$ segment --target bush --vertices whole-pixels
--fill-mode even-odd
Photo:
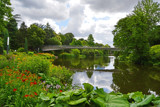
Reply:
[[[156,65],[160,65],[159,61],[160,63],[160,45],[155,45],[151,47],[150,50],[150,56],[152,60],[152,62]]]
[[[69,53],[63,52],[65,53],[60,54],[59,58],[60,57],[65,58],[70,58],[74,57],[74,55]]]
[[[1,69],[9,65],[9,62],[5,56],[0,55],[0,69]]]
[[[80,50],[78,49],[72,49],[71,53],[74,54],[75,57],[79,57],[80,55]]]
[[[21,64],[20,62],[18,66],[21,71],[28,70],[32,72],[33,73],[37,73],[35,74],[41,73],[45,73],[46,75],[49,71],[52,63],[48,60],[40,57],[38,56],[28,56],[27,58],[23,58]]]
[[[33,55],[35,53],[33,52],[28,52],[28,55]]]
[[[63,84],[70,83],[71,83],[72,80],[71,77],[73,74],[73,72],[69,70],[64,67],[58,66],[54,66],[53,65],[52,70],[53,71],[49,72],[49,76],[58,78]]]
[[[17,52],[24,52],[25,51],[23,47],[19,47],[21,48],[18,48]]]
[[[0,54],[4,53],[3,52],[4,47],[3,46],[3,41],[1,37],[0,39]]]

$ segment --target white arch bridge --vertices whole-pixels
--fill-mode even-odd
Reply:
[[[63,45],[47,45],[42,47],[42,51],[49,51],[60,50],[73,49],[97,49],[106,50],[115,51],[119,51],[119,49],[117,48],[113,48],[103,47],[99,47],[93,46],[95,47],[85,46],[77,46]]]

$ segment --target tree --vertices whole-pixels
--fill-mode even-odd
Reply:
[[[25,42],[24,49],[27,54],[28,52],[28,42],[27,38],[25,38]]]
[[[12,10],[10,6],[11,6],[10,0],[1,0],[0,3],[0,34],[4,31],[6,26],[9,19],[11,18],[12,14],[11,15]]]
[[[34,24],[32,24],[28,29],[28,42],[29,46],[28,44],[29,48],[29,49],[36,50],[42,46],[43,46],[46,33],[45,32],[42,28],[40,28]]]
[[[72,43],[70,43],[70,45],[75,46],[82,46],[82,44],[80,40],[76,40],[75,37],[72,41]]]
[[[66,37],[64,43],[64,45],[69,45],[72,41],[74,37],[75,36],[71,33],[66,33],[65,36]]]
[[[91,33],[88,37],[87,42],[88,40],[88,45],[90,46],[94,46],[94,39]]]
[[[113,30],[114,40],[114,45],[122,50],[122,54],[121,55],[123,59],[127,59],[127,58],[132,62],[138,64],[143,64],[149,60],[149,54],[150,42],[150,38],[154,38],[151,34],[151,33],[159,21],[158,17],[159,18],[160,18],[159,13],[158,13],[160,9],[159,5],[157,2],[153,2],[153,0],[142,0],[142,1],[138,3],[133,12],[133,13],[122,19],[120,19],[115,27],[115,30]]]
[[[45,33],[46,31],[45,44],[47,44],[47,41],[51,38],[55,36],[56,36],[55,33],[55,32],[51,27],[49,23],[47,23],[44,29]]]
[[[17,23],[15,18],[11,18],[7,25],[8,32],[10,37],[10,48],[13,49],[18,49],[18,44],[17,31],[18,33]]]
[[[17,35],[18,43],[18,47],[23,47],[25,42],[25,38],[28,38],[27,26],[26,26],[25,22],[22,22],[18,31]]]

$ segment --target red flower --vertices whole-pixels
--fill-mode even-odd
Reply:
[[[20,79],[20,77],[17,77],[17,79]]]
[[[34,81],[34,85],[38,84],[36,83],[38,82]]]
[[[43,77],[38,77],[38,79],[41,79]]]
[[[4,74],[0,73],[0,77],[1,76]]]
[[[62,90],[59,91],[62,92]]]
[[[9,84],[7,83],[9,82],[5,83],[5,84]]]
[[[34,93],[35,95],[39,95],[35,92]]]
[[[22,82],[24,82],[29,79],[22,79]]]
[[[11,76],[13,74],[8,74],[8,76]]]
[[[25,95],[24,97],[29,97],[29,95]]]
[[[13,90],[14,92],[18,90],[14,88]]]
[[[30,86],[34,85],[34,82],[30,82]]]

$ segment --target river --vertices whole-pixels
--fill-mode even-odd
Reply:
[[[112,92],[112,91],[116,92],[120,92],[124,94],[131,92],[140,91],[144,93],[145,94],[149,94],[160,95],[160,68],[158,67],[140,66],[128,64],[123,63],[116,60],[114,56],[111,56],[107,57],[101,57],[80,59],[74,58],[62,59],[60,58],[55,60],[53,64],[58,65],[64,66],[74,71],[75,72],[72,77],[73,79],[72,84],[82,86],[83,83],[89,83],[93,85],[95,87],[102,88],[107,92]]]

